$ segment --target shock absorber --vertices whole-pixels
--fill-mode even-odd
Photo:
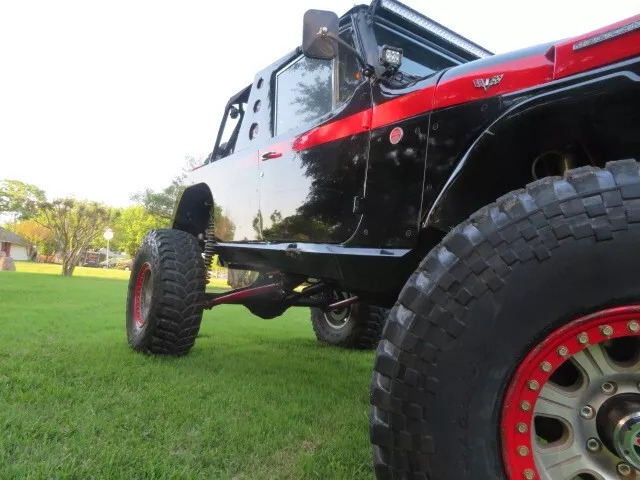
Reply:
[[[211,269],[213,257],[215,252],[215,248],[216,240],[214,234],[214,217],[213,210],[211,216],[205,235],[204,252],[204,261],[205,267],[207,271],[206,278],[207,283],[209,283],[211,275]]]

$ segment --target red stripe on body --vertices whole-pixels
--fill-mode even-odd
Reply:
[[[435,90],[435,86],[428,86],[426,88],[412,92],[378,105],[374,105],[372,127],[374,129],[425,113],[433,109],[433,99]]]
[[[316,128],[310,130],[294,139],[292,143],[292,150],[298,151],[310,148],[325,143],[361,133],[371,129],[372,108],[365,110],[341,119],[327,123]]]
[[[552,81],[554,64],[546,55],[542,54],[518,59],[455,76],[455,69],[451,70],[452,79],[446,72],[438,84],[435,96],[434,110],[514,92]],[[474,80],[491,78],[498,75],[504,75],[497,85],[490,86],[486,91],[482,88],[474,86]]]
[[[584,48],[573,51],[573,46],[579,42],[630,24],[634,22],[640,21],[640,15],[635,16],[589,33],[558,43],[556,47],[556,62],[554,78],[561,78],[592,69],[630,57],[640,54],[640,30],[635,30]]]

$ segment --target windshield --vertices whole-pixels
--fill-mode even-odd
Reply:
[[[402,63],[399,70],[407,74],[418,77],[423,77],[458,64],[459,62],[446,57],[418,41],[413,39],[408,35],[406,35],[379,22],[374,23],[374,32],[380,50],[385,45],[403,48],[403,56]]]

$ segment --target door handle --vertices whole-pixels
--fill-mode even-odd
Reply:
[[[273,151],[271,151],[263,153],[261,157],[262,161],[266,161],[266,160],[278,158],[282,156],[282,153]]]

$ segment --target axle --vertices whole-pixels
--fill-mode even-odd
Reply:
[[[222,293],[206,293],[206,304],[205,308],[210,309],[221,304],[236,304],[253,307],[257,306],[276,309],[286,309],[290,307],[312,307],[319,308],[325,311],[338,310],[358,302],[359,298],[355,296],[331,303],[331,294],[332,288],[329,284],[321,282],[311,285],[298,292],[293,290],[286,291],[282,281],[258,285],[254,284],[250,286],[236,289]]]

